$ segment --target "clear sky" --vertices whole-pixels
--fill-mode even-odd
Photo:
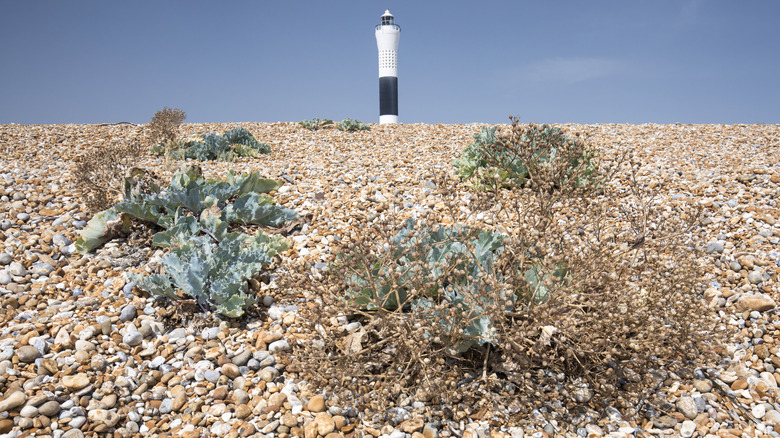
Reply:
[[[67,123],[147,122],[163,106],[183,108],[189,122],[269,122],[321,118],[378,121],[378,66],[374,27],[387,7],[402,28],[399,51],[399,118],[402,123],[505,123],[509,114],[520,116],[521,122],[552,123],[780,123],[780,0],[689,0],[425,1],[367,0],[355,1],[45,0],[0,0],[0,123],[48,124]]]

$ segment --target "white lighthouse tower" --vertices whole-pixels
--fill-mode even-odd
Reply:
[[[394,23],[394,17],[388,10],[381,16],[381,23],[375,26],[375,33],[379,57],[379,80],[380,124],[398,123],[398,81],[397,54],[400,35],[400,26]]]

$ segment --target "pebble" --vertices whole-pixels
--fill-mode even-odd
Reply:
[[[124,322],[128,322],[134,320],[137,315],[137,311],[135,306],[131,304],[126,304],[122,309],[119,316],[120,321]]]
[[[315,395],[309,399],[307,405],[307,409],[311,412],[319,413],[325,411],[325,398],[321,395]]]
[[[680,430],[680,435],[683,437],[691,437],[696,430],[697,426],[695,422],[688,420],[687,420],[682,423],[682,426]]]
[[[678,410],[687,418],[691,420],[695,419],[698,414],[698,410],[694,401],[692,397],[685,395],[678,400],[677,405]]]
[[[61,409],[60,403],[54,400],[52,400],[44,403],[38,408],[38,412],[42,415],[46,416],[51,417],[58,415]]]
[[[77,391],[84,388],[90,384],[90,380],[88,376],[84,373],[80,373],[75,375],[70,375],[62,377],[61,382],[68,390],[73,391]]]
[[[126,344],[132,347],[140,345],[143,341],[143,336],[140,332],[136,331],[130,331],[123,336],[122,341]]]
[[[31,345],[26,345],[21,347],[16,350],[16,354],[20,361],[24,363],[30,363],[34,361],[42,356],[41,352],[35,347]]]
[[[18,262],[11,262],[8,266],[7,272],[12,276],[18,277],[22,277],[26,276],[28,272],[22,264]]]
[[[282,339],[281,339],[271,343],[268,347],[268,351],[272,353],[284,351],[291,349],[289,344],[286,340]]]
[[[117,424],[120,419],[120,417],[116,412],[108,410],[102,409],[93,409],[88,412],[88,419],[93,422],[103,424],[109,428],[113,428]]]
[[[770,297],[765,295],[742,295],[737,301],[737,307],[744,310],[764,312],[775,308],[776,305],[774,300]]]
[[[21,391],[13,391],[10,395],[6,395],[5,399],[0,400],[0,413],[6,413],[22,405],[26,400],[26,395]]]

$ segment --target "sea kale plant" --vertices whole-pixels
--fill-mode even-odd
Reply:
[[[173,145],[163,144],[151,148],[153,153],[166,153],[166,156],[177,160],[190,159],[201,161],[215,160],[220,161],[234,161],[238,157],[248,157],[257,158],[262,154],[267,154],[272,151],[267,144],[261,143],[248,131],[241,126],[219,135],[214,133],[199,135],[192,135]]]
[[[583,388],[609,405],[630,399],[635,406],[660,370],[668,371],[694,360],[707,361],[722,338],[701,300],[700,267],[696,262],[698,209],[693,205],[665,208],[635,174],[640,165],[627,161],[625,152],[599,156],[581,140],[567,140],[554,128],[521,126],[514,120],[510,127],[482,129],[476,137],[479,147],[462,156],[474,158],[472,176],[484,168],[483,191],[459,182],[463,174],[433,176],[435,208],[411,210],[401,204],[388,206],[341,246],[324,279],[314,284],[323,300],[311,308],[311,324],[320,339],[299,348],[299,366],[313,371],[315,381],[339,395],[341,402],[369,406],[378,418],[390,407],[411,400],[449,404],[468,415],[484,412],[524,412],[526,407],[549,395],[554,400]],[[570,396],[567,407],[572,410],[576,404]]]
[[[299,124],[303,127],[309,130],[318,130],[327,126],[333,125],[333,120],[326,119],[312,118],[314,119],[300,121]]]
[[[358,120],[350,119],[352,118],[348,118],[336,124],[336,128],[342,131],[347,131],[351,132],[356,131],[370,130],[370,126],[362,123]]]
[[[593,161],[596,152],[580,139],[567,136],[560,128],[547,125],[520,125],[517,118],[513,118],[511,127],[500,132],[497,127],[482,127],[480,131],[474,135],[474,141],[465,148],[460,157],[453,162],[457,175],[477,190],[490,190],[498,187],[519,186],[525,185],[530,180],[543,181],[547,190],[566,190],[590,184],[598,179]]]
[[[295,211],[277,205],[267,193],[280,187],[278,182],[261,178],[257,172],[239,176],[229,173],[226,180],[204,178],[199,167],[184,167],[173,175],[170,185],[165,189],[155,186],[139,190],[138,182],[132,178],[126,179],[124,200],[93,217],[82,231],[81,236],[76,242],[76,249],[83,254],[128,231],[133,221],[150,224],[159,231],[152,236],[153,245],[170,250],[161,260],[162,272],[149,275],[129,274],[139,288],[157,296],[194,298],[203,307],[214,307],[218,313],[231,317],[241,316],[247,307],[256,302],[256,297],[245,292],[246,281],[255,277],[271,262],[274,256],[288,248],[288,242],[279,236],[271,236],[259,229],[253,236],[230,230],[238,225],[248,226],[257,225],[277,227],[296,218]]]

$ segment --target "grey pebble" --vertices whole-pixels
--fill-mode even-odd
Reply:
[[[248,349],[244,349],[236,355],[231,359],[232,363],[238,366],[242,366],[246,365],[252,356],[252,352]]]
[[[0,265],[4,266],[9,264],[13,261],[13,257],[9,254],[5,252],[0,252]]]
[[[141,344],[143,340],[143,336],[140,332],[136,331],[132,331],[127,333],[123,336],[123,342],[132,347],[137,346]]]
[[[126,304],[122,309],[119,316],[120,321],[125,322],[131,321],[136,318],[137,312],[135,306],[131,304]]]
[[[173,330],[167,334],[168,336],[168,342],[170,343],[174,343],[178,341],[179,339],[183,339],[186,335],[186,329],[180,327]]]
[[[208,381],[212,383],[216,383],[218,380],[221,374],[219,371],[213,370],[206,370],[204,373],[204,378]]]
[[[17,262],[13,262],[9,264],[8,273],[13,276],[22,277],[26,275],[27,275],[27,271],[21,263]]]
[[[7,284],[11,283],[12,279],[10,275],[7,271],[8,270],[2,269],[4,270],[0,270],[0,285],[7,285]]]
[[[723,253],[724,249],[724,246],[725,242],[721,241],[715,241],[707,244],[705,248],[705,252],[709,254],[717,253],[719,254]]]
[[[284,339],[280,339],[271,343],[268,347],[268,351],[272,353],[281,351],[285,351],[290,349],[290,347],[289,343],[285,340]]]
[[[761,283],[763,279],[761,278],[763,277],[762,272],[755,270],[749,273],[747,277],[749,281],[753,284],[757,284]]]
[[[159,407],[159,410],[160,414],[167,414],[171,412],[172,410],[172,405],[174,400],[170,398],[165,398],[161,403]]]
[[[52,236],[52,242],[56,248],[61,248],[69,245],[73,242],[65,236],[59,233]]]

